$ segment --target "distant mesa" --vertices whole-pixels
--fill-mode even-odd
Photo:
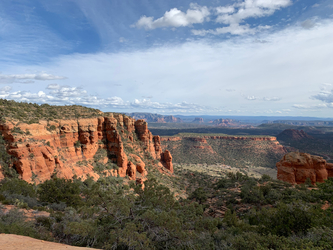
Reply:
[[[304,183],[309,178],[312,184],[319,182],[323,182],[328,178],[333,176],[333,163],[327,163],[322,157],[298,152],[291,152],[287,154],[276,164],[278,172],[277,173],[277,179],[293,184],[300,184]]]
[[[173,115],[166,116],[158,114],[146,113],[129,113],[125,115],[127,115],[130,116],[135,119],[139,119],[144,120],[148,122],[163,123],[179,123],[183,122],[183,120],[179,118],[172,116]]]
[[[204,119],[200,117],[195,118],[192,122],[193,123],[204,123]]]
[[[306,138],[309,139],[313,139],[313,137],[309,135],[305,132],[302,130],[291,129],[287,129],[281,132],[281,133],[277,135],[277,139],[280,140],[284,141],[293,140],[301,140]]]
[[[231,119],[224,119],[220,118],[222,119],[217,119],[212,122],[213,125],[221,127],[232,127],[240,125],[238,123],[238,122]]]

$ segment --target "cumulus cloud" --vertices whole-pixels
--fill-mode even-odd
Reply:
[[[233,7],[235,11],[227,13],[222,13],[217,17],[216,22],[220,23],[229,24],[237,24],[242,23],[245,19],[263,17],[272,15],[275,11],[288,6],[292,4],[291,0],[244,0],[246,1],[236,3],[227,7]],[[217,11],[218,13],[218,8]]]
[[[49,80],[61,80],[66,79],[66,77],[60,76],[45,73],[41,73],[39,74],[20,74],[6,75],[0,74],[0,83],[12,83],[16,82],[23,83],[33,83],[35,82],[30,80],[34,80],[44,81]]]
[[[61,86],[60,87],[51,91],[50,90],[50,94],[59,98],[65,99],[71,97],[78,97],[83,96],[87,94],[87,91],[82,89],[82,88],[77,87]]]
[[[247,0],[235,3],[232,5],[216,7],[215,12],[217,16],[215,21],[228,26],[217,28],[214,30],[192,30],[192,33],[195,35],[203,36],[207,34],[211,34],[216,35],[229,33],[233,35],[253,34],[261,30],[270,28],[270,26],[265,26],[251,27],[247,24],[242,24],[246,19],[251,18],[256,18],[273,15],[275,11],[288,6],[292,4],[292,0]]]
[[[23,102],[33,102],[41,104],[45,103],[57,105],[70,105],[72,104],[88,106],[98,108],[112,108],[134,110],[157,110],[161,112],[171,111],[184,113],[191,112],[204,112],[208,110],[214,110],[218,111],[219,109],[187,102],[173,103],[164,103],[154,102],[149,99],[135,99],[132,101],[125,101],[121,98],[116,96],[106,98],[102,98],[93,95],[89,95],[86,90],[78,87],[63,86],[56,84],[51,84],[47,86],[48,93],[41,91],[34,93],[27,91],[17,91],[11,92],[12,88],[10,86],[6,86],[0,89],[0,98],[8,99]]]
[[[259,99],[255,96],[246,96],[245,99],[250,100],[256,100]]]
[[[314,95],[310,98],[314,99],[324,102],[331,105],[333,104],[333,89],[331,90],[330,91],[325,88],[323,88],[321,92],[319,94],[315,95]]]
[[[134,26],[138,28],[143,28],[147,30],[150,30],[158,28],[167,27],[181,27],[188,26],[194,24],[202,23],[207,19],[210,14],[209,9],[205,6],[201,6],[191,3],[189,8],[185,13],[175,8],[165,12],[164,16],[155,20],[153,17],[142,16],[137,22]]]

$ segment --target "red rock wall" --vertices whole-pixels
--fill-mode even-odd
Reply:
[[[113,175],[118,174],[121,178],[127,175],[132,179],[136,179],[136,171],[138,171],[143,178],[147,173],[142,159],[145,152],[150,154],[154,159],[160,160],[162,152],[159,136],[153,136],[149,130],[146,122],[142,120],[136,121],[129,117],[118,114],[114,114],[107,117],[102,117],[86,119],[68,120],[60,120],[56,122],[51,122],[42,121],[38,124],[27,124],[10,122],[0,125],[0,129],[4,138],[8,145],[8,153],[16,158],[14,165],[21,178],[29,182],[42,182],[50,178],[55,172],[59,178],[71,178],[75,175],[84,179],[90,176],[97,180],[99,176],[93,169],[92,160],[98,149],[103,148],[107,150],[110,157],[104,161],[110,160],[117,164],[119,168],[116,173],[112,171],[108,173]],[[137,151],[138,155],[135,157],[136,165],[128,159],[123,141],[124,139],[128,146]],[[19,134],[13,131],[14,127],[20,128]],[[140,144],[135,138],[139,139],[143,145],[143,149]]]
[[[290,152],[283,157],[276,165],[278,170],[277,175],[277,179],[294,184],[301,184],[305,182],[308,177],[313,184],[317,182],[323,182],[329,177],[333,177],[333,164],[328,163],[321,157],[312,155],[305,153],[294,152]]]

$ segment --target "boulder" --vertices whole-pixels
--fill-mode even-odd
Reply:
[[[305,182],[308,177],[314,185],[317,182],[323,182],[332,174],[332,170],[333,164],[327,164],[325,160],[322,157],[298,152],[290,152],[283,157],[276,165],[278,170],[277,175],[277,179],[294,184],[300,184]]]

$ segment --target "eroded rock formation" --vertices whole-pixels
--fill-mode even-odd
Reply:
[[[290,152],[283,157],[276,165],[278,170],[277,175],[277,179],[294,184],[300,184],[305,182],[308,177],[313,184],[317,182],[323,182],[329,177],[333,177],[333,164],[328,163],[321,157],[312,155],[305,153],[294,152]]]
[[[169,171],[173,173],[173,166],[171,153],[167,150],[166,149],[164,153],[162,153],[161,157],[161,161],[164,167],[168,169]]]
[[[111,114],[105,117],[98,117],[73,120],[41,121],[37,124],[28,124],[12,121],[8,121],[0,125],[0,130],[7,145],[7,152],[14,157],[13,167],[15,167],[21,178],[26,181],[39,183],[51,178],[55,174],[61,178],[73,178],[75,175],[84,179],[90,176],[95,179],[99,179],[99,175],[94,169],[95,154],[101,149],[107,152],[104,157],[97,161],[102,164],[116,164],[119,169],[105,170],[103,174],[110,175],[118,175],[121,177],[129,176],[129,178],[135,180],[137,176],[137,171],[142,181],[147,174],[145,166],[144,159],[160,160],[162,153],[159,136],[153,136],[149,130],[146,122],[142,120],[136,121],[132,118],[118,114]],[[170,166],[170,161],[166,166],[172,172],[172,161]],[[1,171],[0,172],[0,178],[3,178]]]

